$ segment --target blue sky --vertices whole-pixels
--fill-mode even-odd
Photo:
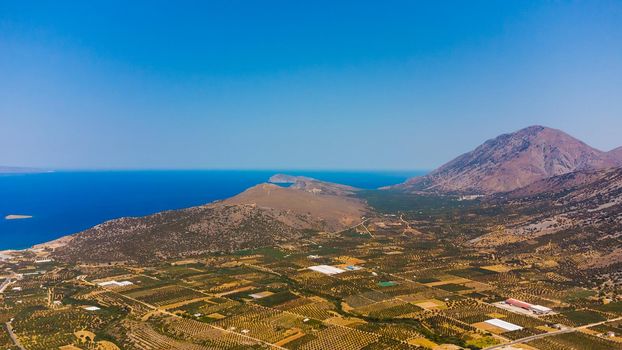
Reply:
[[[60,168],[403,169],[431,169],[495,136],[537,123],[561,129],[604,151],[622,144],[622,1],[239,1],[2,1],[0,10],[0,164]]]

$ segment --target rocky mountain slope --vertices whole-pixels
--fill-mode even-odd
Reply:
[[[560,245],[566,250],[572,249],[591,253],[583,264],[590,266],[606,265],[616,261],[622,263],[622,168],[610,168],[601,170],[579,171],[552,177],[535,182],[523,188],[494,196],[482,205],[504,209],[506,223],[503,230],[496,230],[472,242],[483,247],[498,246],[521,242],[533,242],[538,239]]]
[[[619,164],[622,163],[622,147],[619,147],[615,149],[608,152],[608,155],[612,161],[619,163]]]
[[[230,251],[289,243],[314,232],[340,230],[360,221],[367,210],[366,203],[347,194],[339,195],[315,191],[311,183],[302,184],[305,180],[297,180],[303,189],[282,187],[266,183],[255,186],[234,197],[202,206],[159,213],[143,217],[115,219],[87,230],[42,246],[55,247],[54,256],[59,260],[94,262],[125,261],[143,262],[195,256],[207,252]],[[333,185],[314,180],[311,181],[329,190]]]
[[[593,148],[561,131],[540,126],[531,126],[513,133],[501,135],[484,143],[475,149],[456,158],[425,176],[413,178],[392,188],[411,192],[423,191],[428,192],[447,192],[477,194],[486,194],[509,191],[523,187],[538,180],[575,171],[604,168],[622,165],[622,151],[603,152]]]
[[[622,200],[622,168],[609,168],[598,170],[573,172],[540,180],[522,188],[500,195],[500,197],[505,197],[511,200],[518,200],[524,202],[528,202],[534,200],[541,200],[547,198],[554,201],[555,206],[564,206],[573,205],[590,200],[594,200],[601,205]]]

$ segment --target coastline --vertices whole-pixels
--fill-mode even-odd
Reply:
[[[287,173],[288,177],[303,176],[329,182],[346,184],[350,186],[370,189],[401,182],[418,171],[406,174],[401,171],[303,171],[273,170],[190,170],[186,171],[86,171],[66,172],[58,171],[45,176],[0,176],[0,183],[14,190],[0,206],[0,211],[5,213],[0,219],[0,232],[6,232],[0,250],[21,250],[52,242],[60,238],[80,232],[107,221],[125,217],[140,217],[164,211],[193,207],[232,197],[257,184],[266,182],[276,174]],[[12,204],[32,197],[38,199],[16,207]],[[26,214],[35,214],[30,221]],[[12,214],[7,219],[6,214]]]
[[[9,259],[13,258],[15,254],[18,254],[24,252],[30,252],[34,254],[39,257],[44,256],[42,257],[48,256],[50,252],[54,251],[56,249],[65,245],[74,238],[74,234],[70,234],[50,241],[37,244],[27,248],[21,249],[10,249],[0,250],[0,261]]]

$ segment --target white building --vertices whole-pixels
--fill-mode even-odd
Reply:
[[[523,327],[513,324],[499,319],[493,318],[495,319],[490,319],[485,321],[485,323],[489,324],[507,331],[514,331],[523,329]]]
[[[341,269],[333,266],[325,265],[316,265],[318,266],[313,266],[309,267],[309,269],[328,275],[333,275],[345,272],[346,270]]]
[[[133,283],[129,281],[122,281],[120,282],[113,280],[112,281],[108,281],[96,283],[101,287],[112,286],[121,287],[126,286],[133,285]]]

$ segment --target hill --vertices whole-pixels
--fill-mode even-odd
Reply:
[[[260,208],[269,208],[298,216],[303,215],[322,221],[322,228],[329,230],[338,230],[358,222],[365,212],[365,207],[360,200],[345,194],[338,195],[322,191],[320,187],[314,187],[310,182],[298,187],[282,187],[272,184],[261,184],[250,188],[238,195],[224,201],[224,203],[233,205],[248,204],[256,205]]]
[[[59,260],[95,262],[124,261],[146,262],[188,257],[210,252],[229,252],[242,249],[277,245],[301,238],[314,232],[340,230],[360,221],[367,209],[363,201],[350,196],[319,193],[310,189],[285,188],[274,184],[260,184],[226,200],[191,208],[163,212],[143,217],[123,218],[109,221],[84,231],[41,246],[55,248],[54,254]],[[323,187],[330,188],[332,184],[322,183]]]
[[[513,133],[504,134],[487,141],[475,149],[456,158],[425,176],[414,178],[391,188],[411,192],[432,192],[474,194],[486,194],[510,191],[542,179],[575,171],[606,168],[622,164],[622,153],[619,149],[608,153],[597,150],[559,130],[538,126],[531,126]]]

